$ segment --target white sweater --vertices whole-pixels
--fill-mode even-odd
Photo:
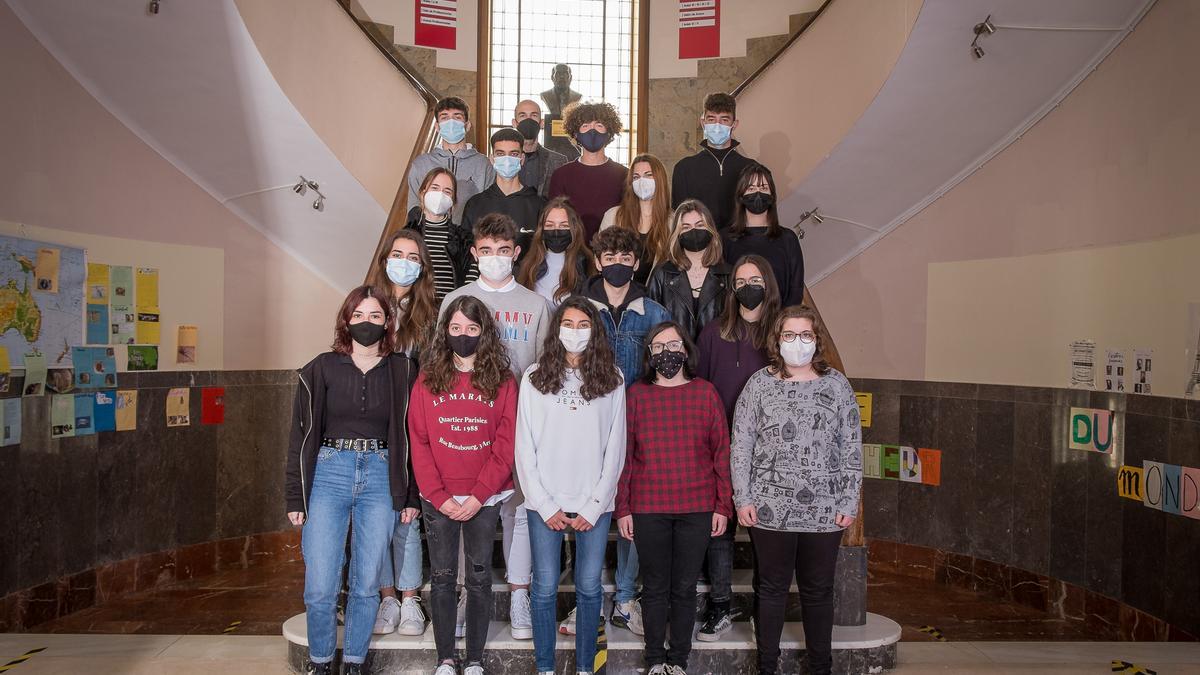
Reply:
[[[582,383],[575,370],[568,370],[561,391],[544,395],[532,385],[529,377],[538,367],[536,362],[526,370],[520,386],[515,445],[516,469],[528,509],[536,510],[545,521],[559,511],[577,513],[594,525],[601,515],[614,509],[617,486],[626,455],[626,410],[624,385],[602,397],[586,402],[579,393]]]

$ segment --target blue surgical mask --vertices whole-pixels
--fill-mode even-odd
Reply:
[[[500,156],[493,159],[493,165],[497,174],[506,179],[511,179],[519,173],[521,166],[521,162],[520,158],[512,156]]]
[[[407,287],[412,285],[420,276],[422,269],[421,264],[404,258],[388,258],[386,266],[386,272],[390,281],[400,286]]]
[[[449,144],[456,144],[462,141],[466,135],[465,123],[455,119],[449,119],[439,122],[439,132],[442,139]]]
[[[732,127],[717,123],[704,124],[703,129],[705,138],[710,145],[719,146],[723,145],[728,142],[731,136]]]

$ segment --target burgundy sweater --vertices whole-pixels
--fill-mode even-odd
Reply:
[[[604,213],[610,208],[620,203],[628,172],[624,166],[610,159],[605,164],[593,166],[585,165],[578,161],[569,162],[556,170],[551,177],[549,185],[549,199],[563,194],[568,197],[583,222],[589,246],[592,238],[598,230]],[[659,179],[664,181],[661,185],[665,185],[665,176]]]
[[[470,384],[470,373],[459,373],[448,393],[433,395],[425,385],[425,374],[421,373],[413,389],[408,413],[409,431],[413,468],[421,496],[438,508],[454,495],[471,495],[481,502],[513,486],[514,440],[517,394],[517,382],[511,377],[500,387],[494,400],[485,399],[482,393]]]

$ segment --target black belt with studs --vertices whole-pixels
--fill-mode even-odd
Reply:
[[[387,450],[388,444],[386,440],[374,439],[334,439],[326,438],[321,441],[323,446],[341,450],[349,450],[359,452],[370,452],[382,450]]]

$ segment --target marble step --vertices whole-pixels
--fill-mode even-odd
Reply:
[[[895,667],[897,646],[901,632],[900,626],[888,618],[869,613],[863,626],[835,626],[833,633],[834,673],[856,673],[879,672]],[[689,675],[724,675],[755,672],[755,642],[749,624],[739,623],[717,643],[694,641],[688,671]],[[374,673],[393,675],[428,675],[437,660],[432,628],[423,635],[410,637],[393,634],[373,637],[368,660]],[[484,668],[489,675],[512,673],[528,674],[535,671],[532,640],[513,640],[505,622],[493,621],[489,626]],[[629,631],[607,625],[607,674],[644,673],[645,667],[642,659],[643,639]],[[283,624],[283,635],[287,639],[289,665],[301,673],[307,656],[307,634],[304,614],[298,614]],[[804,647],[802,623],[788,621],[783,630],[780,672],[799,673]],[[574,637],[559,635],[557,643],[557,673],[573,673]],[[457,646],[460,651],[465,647],[465,640],[459,640]],[[342,641],[342,630],[339,626],[338,642]]]

